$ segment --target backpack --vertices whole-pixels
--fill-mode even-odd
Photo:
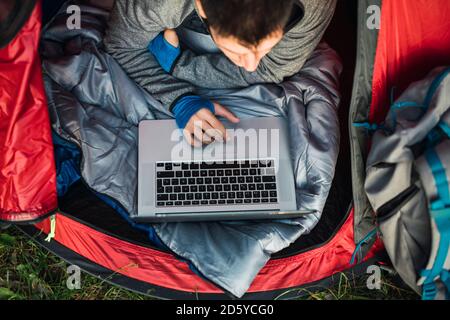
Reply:
[[[423,300],[442,299],[450,299],[450,256],[449,252],[450,234],[450,68],[439,68],[434,70],[423,80],[412,84],[391,107],[384,123],[376,127],[367,161],[365,190],[376,215],[378,231],[394,267],[405,282],[423,296]]]

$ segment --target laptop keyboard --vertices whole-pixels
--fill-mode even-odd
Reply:
[[[277,185],[273,158],[268,160],[254,160],[230,161],[218,163],[206,162],[157,162],[156,167],[156,180],[157,186],[156,191],[157,207],[221,205],[248,205],[278,203]]]

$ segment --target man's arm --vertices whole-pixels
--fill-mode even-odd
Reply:
[[[249,72],[235,65],[222,54],[214,54],[196,55],[188,50],[183,52],[173,69],[172,75],[179,79],[187,81],[199,87],[214,88],[237,88],[259,83],[279,83],[298,72],[321,40],[332,18],[336,4],[336,0],[303,0],[304,16],[299,23],[286,33],[280,43],[266,56],[262,60],[256,72]]]

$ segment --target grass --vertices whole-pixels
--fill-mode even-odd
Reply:
[[[146,300],[151,298],[122,289],[82,272],[82,290],[69,290],[66,285],[67,277],[67,264],[56,256],[43,249],[14,228],[10,228],[6,230],[0,230],[0,300],[28,299],[69,300]],[[317,291],[306,288],[295,290],[309,300],[339,300],[343,299],[352,300],[383,299],[419,299],[415,293],[398,284],[397,279],[386,273],[382,275],[382,282],[380,290],[367,290],[366,279],[353,280],[344,274],[337,275],[338,281],[334,287]],[[277,298],[282,299],[293,291],[287,291]]]

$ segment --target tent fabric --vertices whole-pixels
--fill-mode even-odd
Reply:
[[[181,291],[204,293],[224,293],[221,289],[200,277],[191,271],[186,263],[179,260],[172,254],[134,244],[120,239],[77,221],[68,214],[58,212],[56,216],[56,228],[54,241],[98,264],[122,275],[159,286]],[[348,269],[352,254],[355,249],[353,235],[353,211],[349,215],[337,234],[327,243],[319,247],[291,257],[271,260],[266,264],[258,274],[249,289],[249,293],[293,288],[320,280]],[[35,225],[38,229],[46,234],[50,233],[50,218]],[[378,242],[367,256],[365,260],[373,258],[383,246]]]
[[[153,226],[162,242],[181,257],[187,259],[207,278],[237,296],[243,295],[260,269],[266,264],[272,254],[288,246],[304,233],[310,232],[318,222],[332,183],[339,145],[339,135],[337,113],[339,94],[337,86],[341,65],[335,52],[325,45],[321,45],[298,75],[279,85],[258,85],[240,90],[198,90],[204,97],[210,97],[227,106],[241,118],[273,115],[286,116],[291,132],[291,148],[297,180],[297,200],[299,207],[318,210],[316,214],[293,220],[268,222],[174,223],[157,224]],[[136,214],[136,158],[137,124],[142,119],[165,118],[170,116],[161,105],[146,92],[134,85],[112,58],[97,49],[101,42],[102,28],[106,15],[103,11],[86,6],[82,10],[86,19],[80,32],[74,30],[69,34],[58,24],[65,19],[56,19],[43,36],[44,71],[52,79],[46,82],[54,130],[64,138],[73,142],[81,149],[83,156],[81,172],[84,180],[91,189],[115,199],[131,214]]]
[[[374,69],[372,95],[369,118],[370,123],[381,123],[385,118],[391,104],[412,82],[421,80],[433,69],[440,66],[450,65],[450,6],[448,0],[435,0],[431,1],[421,0],[384,0],[381,13],[381,26]]]
[[[29,19],[11,42],[5,47],[0,50],[0,173],[0,220],[19,222],[35,220],[57,208],[56,179],[52,140],[50,132],[50,125],[38,51],[41,27],[41,7],[39,2],[35,7]]]
[[[357,43],[357,54],[352,97],[349,115],[349,129],[351,149],[351,162],[353,199],[355,214],[354,229],[355,239],[356,243],[361,243],[374,228],[374,215],[366,194],[364,190],[365,172],[365,165],[369,149],[368,145],[370,137],[367,130],[355,127],[353,123],[363,123],[368,121],[369,113],[369,107],[371,103],[373,70],[378,37],[378,28],[370,29],[366,27],[367,17],[367,11],[369,7],[374,7],[381,8],[381,0],[358,0],[358,20]],[[370,249],[373,244],[374,239],[362,244],[359,254],[359,259],[365,255]]]

